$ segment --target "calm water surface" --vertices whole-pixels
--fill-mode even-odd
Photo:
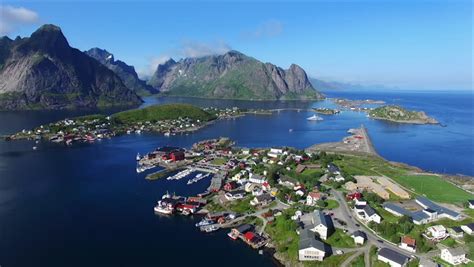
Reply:
[[[156,200],[168,190],[177,194],[192,195],[202,191],[208,186],[205,180],[188,187],[184,181],[175,182],[163,181],[149,182],[143,179],[146,174],[136,174],[134,158],[137,152],[144,153],[164,144],[188,147],[200,139],[228,136],[234,139],[239,146],[254,147],[280,146],[285,145],[303,148],[319,142],[337,141],[346,135],[347,129],[365,124],[379,153],[388,159],[403,162],[433,171],[474,175],[473,156],[473,98],[471,93],[419,93],[387,92],[383,93],[338,91],[326,93],[330,97],[344,97],[356,99],[380,99],[411,108],[423,110],[448,126],[416,125],[402,125],[367,119],[363,113],[346,112],[336,116],[324,116],[323,122],[310,122],[306,120],[312,112],[283,112],[268,116],[248,116],[233,120],[219,121],[193,134],[169,137],[150,134],[124,136],[102,141],[92,145],[80,144],[67,148],[61,145],[40,143],[38,151],[32,151],[32,141],[6,142],[0,141],[0,266],[164,266],[173,264],[177,266],[201,265],[205,263],[209,266],[273,266],[274,262],[268,257],[261,256],[241,242],[230,241],[223,231],[212,234],[201,234],[193,225],[196,217],[163,217],[154,215],[152,208]],[[0,135],[60,119],[90,113],[84,111],[36,112],[0,112]],[[203,106],[232,106],[265,108],[331,106],[331,102],[256,102],[190,99],[183,98],[147,99],[146,105],[157,103],[185,102]]]

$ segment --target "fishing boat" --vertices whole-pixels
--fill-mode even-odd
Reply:
[[[237,233],[236,235],[233,231],[231,231],[227,234],[231,239],[236,240],[238,237]]]
[[[159,200],[157,204],[154,208],[154,211],[161,214],[165,214],[168,215],[173,213],[174,209],[170,207],[167,203],[160,201]]]
[[[211,232],[217,231],[219,228],[219,226],[215,225],[207,225],[209,226],[204,226],[200,227],[200,230],[204,232],[210,233]]]
[[[312,116],[307,118],[308,121],[319,121],[323,120],[323,118],[319,116],[315,115]]]
[[[205,175],[204,175],[201,173],[200,173],[196,175],[195,178],[188,180],[187,184],[190,185],[199,181],[207,177],[209,177],[210,174],[209,173]]]
[[[204,219],[194,225],[197,227],[199,227],[211,225],[215,223],[213,220]]]

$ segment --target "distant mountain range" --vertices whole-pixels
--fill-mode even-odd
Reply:
[[[52,109],[81,107],[131,106],[140,104],[142,100],[135,92],[125,86],[119,76],[99,62],[80,51],[70,47],[60,28],[53,25],[43,25],[28,38],[19,38],[12,40],[4,36],[0,40],[0,109]]]
[[[86,54],[97,60],[118,75],[126,86],[134,91],[141,96],[145,96],[158,93],[158,91],[151,86],[147,85],[147,83],[139,78],[133,66],[128,65],[124,62],[119,60],[114,60],[114,55],[108,52],[107,50],[98,48],[93,48],[85,52]]]
[[[156,71],[150,79],[148,83],[163,94],[210,98],[260,100],[312,100],[324,98],[321,94],[313,88],[304,70],[297,65],[292,64],[289,69],[285,70],[270,63],[264,63],[236,51],[230,51],[222,55],[213,55],[197,58],[188,58],[182,59],[177,62],[172,59],[158,66]]]
[[[351,83],[347,83],[334,81],[325,81],[320,79],[314,78],[309,78],[313,86],[319,90],[325,91],[326,90],[351,90],[355,91],[374,90],[392,90],[397,89],[394,87],[390,87],[382,85],[364,85]]]

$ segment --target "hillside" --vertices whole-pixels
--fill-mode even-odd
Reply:
[[[212,120],[216,118],[216,116],[205,111],[197,107],[191,105],[185,104],[168,104],[164,105],[159,105],[151,106],[141,109],[131,110],[118,113],[113,115],[112,117],[116,122],[120,123],[129,124],[131,123],[148,121],[152,122],[162,120],[169,120],[181,118],[189,118],[195,120],[199,120],[203,122]]]
[[[165,94],[173,95],[210,98],[257,100],[308,100],[323,99],[322,95],[313,88],[304,70],[293,63],[289,69],[285,70],[270,63],[263,63],[253,58],[236,51],[230,51],[223,55],[215,55],[196,58],[186,58],[177,62],[172,59],[158,66],[156,71],[149,81],[150,85]]]
[[[108,52],[107,50],[98,48],[93,48],[85,52],[86,54],[95,59],[111,70],[120,77],[125,86],[134,91],[141,96],[145,96],[158,93],[158,91],[152,87],[146,84],[146,82],[140,79],[137,74],[134,67],[129,65],[122,61],[114,59],[114,55]]]
[[[12,40],[7,37],[0,38],[0,110],[27,109],[55,109],[84,107],[135,106],[142,102],[135,92],[126,87],[118,76],[106,67],[77,49],[71,48],[59,27],[52,25],[43,25],[28,38],[19,38]]]
[[[376,119],[388,120],[390,121],[402,123],[423,124],[439,124],[435,119],[428,116],[422,111],[413,111],[407,110],[402,107],[393,105],[387,106],[382,106],[369,111],[369,117]]]

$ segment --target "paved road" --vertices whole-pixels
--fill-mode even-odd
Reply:
[[[364,231],[367,235],[368,241],[372,243],[376,246],[380,248],[387,247],[407,256],[413,256],[417,254],[411,253],[400,248],[396,245],[390,243],[384,240],[383,243],[378,242],[378,240],[382,240],[383,238],[378,236],[372,232],[368,229],[361,229],[363,226],[359,227],[355,226],[356,219],[353,217],[350,209],[341,192],[331,189],[332,193],[336,198],[342,207],[341,212],[342,220],[346,222],[348,227],[349,231],[354,231],[360,229]]]

